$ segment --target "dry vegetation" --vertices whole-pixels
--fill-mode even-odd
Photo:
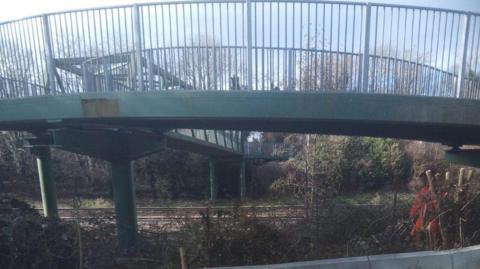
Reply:
[[[182,229],[174,231],[166,227],[151,227],[140,231],[138,247],[133,251],[126,252],[117,248],[113,219],[96,217],[81,223],[45,219],[16,197],[38,197],[33,158],[26,152],[17,150],[10,141],[3,139],[0,145],[0,175],[3,193],[0,200],[0,268],[179,268],[180,262],[179,248],[184,248],[187,264],[193,268],[200,267],[275,263],[304,260],[459,247],[480,244],[480,210],[478,178],[480,174],[478,170],[450,165],[442,161],[442,150],[434,144],[383,139],[316,136],[292,136],[278,135],[269,138],[284,141],[296,156],[287,162],[249,163],[249,204],[255,204],[255,197],[277,203],[292,202],[304,204],[304,218],[293,220],[286,218],[266,219],[245,214],[237,208],[230,210],[202,210],[200,219],[182,219]],[[207,159],[185,153],[165,152],[137,162],[137,194],[144,202],[158,205],[163,203],[159,197],[194,203],[209,204],[195,199],[207,196]],[[74,208],[81,199],[84,207],[110,206],[108,164],[76,155],[55,151],[54,156],[60,197],[64,204]],[[225,200],[236,195],[236,170],[228,165],[219,169],[219,176],[222,181],[220,194]],[[23,170],[15,168],[19,164],[25,165]]]

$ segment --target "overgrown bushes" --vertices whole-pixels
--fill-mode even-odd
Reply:
[[[285,233],[271,224],[263,223],[254,218],[250,218],[240,215],[238,211],[208,211],[202,212],[200,221],[189,224],[181,231],[179,239],[179,246],[185,247],[188,254],[188,260],[191,267],[196,268],[208,266],[233,265],[241,265],[262,264],[286,261],[289,257],[290,243],[288,234]]]
[[[288,147],[289,141],[294,141],[295,146],[298,150],[295,158],[286,163],[286,173],[273,186],[273,190],[283,192],[292,187],[296,193],[304,194],[308,192],[326,193],[332,195],[354,191],[366,191],[378,188],[401,181],[406,182],[410,172],[409,160],[402,148],[402,143],[397,140],[374,138],[340,137],[310,135],[308,142],[296,137],[286,139]],[[298,145],[303,143],[303,147]]]
[[[66,224],[58,220],[43,218],[33,209],[27,204],[14,198],[7,196],[0,196],[0,268],[10,269],[29,268],[75,268],[78,263],[77,243],[73,225]]]

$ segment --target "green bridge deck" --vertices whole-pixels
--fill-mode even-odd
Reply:
[[[112,162],[112,169],[118,233],[121,245],[125,247],[134,246],[136,241],[136,216],[134,203],[135,199],[131,161],[168,147],[204,154],[211,157],[210,168],[211,199],[216,198],[215,159],[233,159],[240,163],[240,196],[245,197],[245,164],[242,145],[245,138],[240,131],[273,131],[401,138],[439,142],[456,148],[466,144],[480,144],[480,101],[473,100],[431,97],[343,93],[293,92],[263,92],[241,91],[231,92],[161,91],[157,92],[119,92],[58,95],[0,100],[0,130],[28,131],[36,136],[28,140],[39,160],[39,168],[45,211],[52,216],[56,216],[56,207],[54,182],[49,166],[48,146],[57,146],[65,150],[104,159]],[[450,155],[456,160],[462,160],[456,155]],[[474,159],[478,160],[478,154],[474,154]]]
[[[283,131],[287,132],[389,137],[439,142],[449,145],[480,144],[480,101],[474,100],[433,97],[343,93],[293,92],[221,92],[165,91],[163,92],[120,92],[62,95],[0,100],[0,129],[30,131],[57,128],[114,128],[167,130],[186,128],[229,130]]]
[[[54,178],[51,169],[50,146],[111,161],[118,235],[122,247],[133,247],[136,241],[135,195],[131,161],[168,147],[203,154],[210,157],[210,186],[212,200],[216,197],[215,166],[220,159],[238,162],[240,197],[245,197],[245,161],[248,157],[243,147],[247,131],[270,131],[398,138],[438,142],[451,147],[447,154],[447,159],[466,164],[480,164],[480,150],[462,150],[461,145],[480,145],[480,87],[477,60],[480,55],[468,35],[480,36],[480,28],[476,26],[480,15],[472,12],[447,11],[457,17],[460,34],[438,37],[436,49],[430,39],[414,35],[415,14],[436,9],[354,2],[330,3],[330,12],[322,1],[211,1],[191,2],[175,1],[45,14],[0,24],[0,130],[28,132],[33,135],[25,141],[36,155],[44,208],[47,216],[57,216]],[[381,42],[389,51],[377,49],[379,9],[392,8],[391,19],[398,20],[397,25],[390,23],[387,32],[404,32],[387,43]],[[289,27],[263,23],[259,16],[275,17],[281,8],[285,11],[285,18],[295,17],[297,9],[300,20],[293,19]],[[445,48],[438,50],[439,42],[461,44],[458,52]],[[441,16],[438,21],[433,19],[431,30],[451,23]],[[330,39],[317,43],[317,31],[330,31]],[[423,48],[423,54],[412,60],[411,48]],[[175,23],[165,23],[164,9],[168,7],[168,16],[176,17]],[[353,10],[353,16],[339,16],[342,8]],[[256,36],[261,28],[262,37],[271,36],[268,44]],[[405,43],[408,29],[412,26],[409,47]],[[325,15],[339,23],[325,25]],[[307,17],[300,15],[306,3],[309,9]],[[336,26],[351,24],[353,29]],[[385,23],[385,12],[379,12]],[[444,62],[444,55],[449,55],[448,62]],[[324,21],[321,29],[317,22]]]

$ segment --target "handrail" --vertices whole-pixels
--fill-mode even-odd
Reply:
[[[173,1],[81,9],[49,13],[0,23],[0,77],[14,83],[6,87],[0,86],[0,97],[7,98],[23,97],[27,94],[35,95],[54,94],[64,91],[67,86],[70,92],[123,90],[241,90],[336,91],[441,96],[460,98],[480,99],[480,13],[418,6],[344,1],[339,2],[318,0],[203,0],[198,1]],[[20,95],[11,89],[16,83],[40,85],[42,89],[30,89]],[[72,60],[70,68],[67,59],[83,60],[81,66]],[[93,68],[98,71],[91,74],[86,68]]]
[[[86,8],[70,9],[62,11],[48,12],[36,15],[21,17],[21,18],[3,21],[0,21],[0,25],[13,22],[39,17],[43,15],[54,15],[77,12],[96,10],[103,10],[115,8],[125,8],[132,7],[135,5],[142,6],[165,5],[183,4],[224,3],[244,3],[244,0],[180,0],[176,1],[155,2],[143,3],[137,3],[121,5],[112,5],[90,8]],[[450,9],[431,7],[425,7],[416,5],[394,4],[388,4],[369,2],[344,1],[320,0],[302,0],[301,3],[330,4],[355,5],[362,6],[369,4],[373,6],[381,6],[397,8],[412,9],[420,9],[443,12],[454,12],[460,14],[469,14],[477,16],[480,16],[480,13],[455,9]],[[252,0],[252,2],[271,2],[288,3],[299,2],[295,0]]]

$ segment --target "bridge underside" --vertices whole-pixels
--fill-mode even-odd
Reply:
[[[36,135],[27,140],[37,157],[45,211],[56,216],[55,188],[51,170],[49,147],[57,146],[65,150],[104,159],[111,162],[118,234],[121,246],[128,248],[134,246],[136,241],[136,225],[135,196],[131,161],[168,147],[204,154],[214,159],[230,158],[240,162],[239,176],[241,197],[245,196],[245,160],[240,146],[242,139],[240,133],[211,130],[276,131],[285,132],[384,137],[432,141],[455,147],[468,144],[480,144],[480,101],[448,98],[345,93],[283,92],[246,92],[242,91],[220,92],[164,91],[160,92],[121,92],[62,95],[0,100],[0,130],[26,131]],[[215,161],[210,161],[211,198],[215,198]],[[458,160],[471,159],[471,152],[464,154],[455,151],[453,157]],[[184,129],[203,129],[198,133]],[[474,152],[477,159],[479,154]]]
[[[480,144],[480,123],[477,118],[480,113],[480,101],[473,100],[430,97],[343,93],[277,92],[209,92],[132,92],[98,93],[36,97],[20,99],[0,100],[0,130],[21,130],[33,132],[58,128],[89,129],[120,128],[132,130],[148,129],[159,132],[183,128],[195,128],[225,130],[272,131],[286,132],[385,137],[431,141],[453,146],[468,144]]]

